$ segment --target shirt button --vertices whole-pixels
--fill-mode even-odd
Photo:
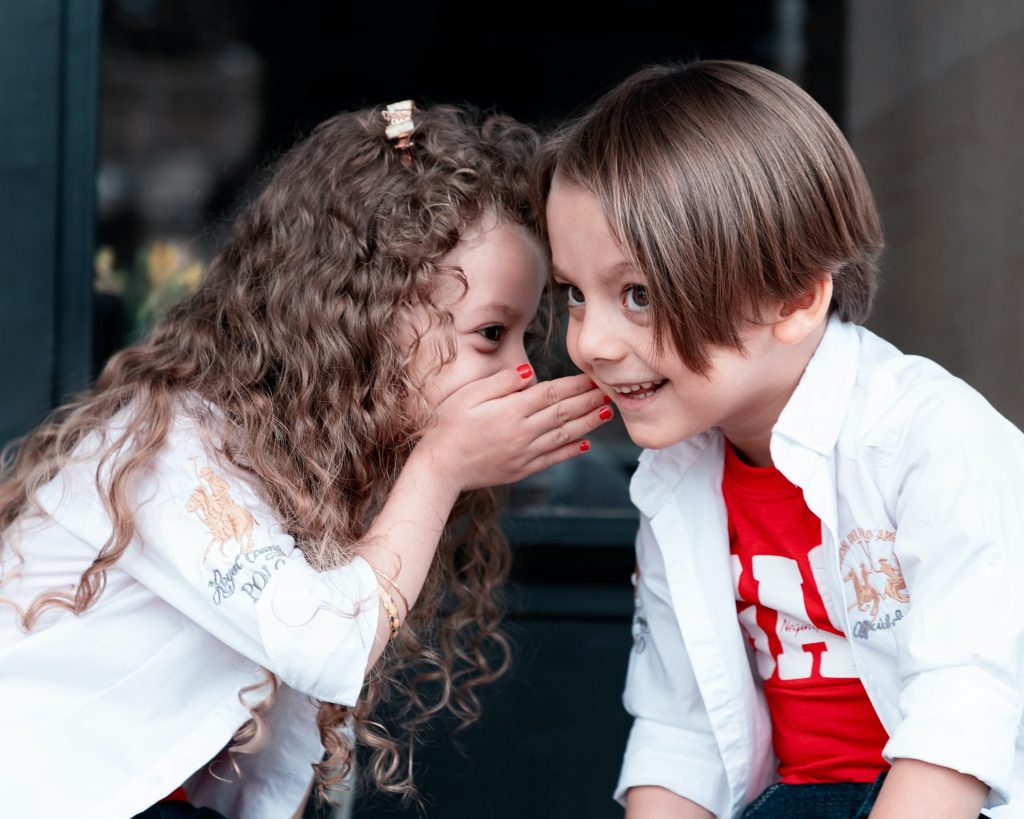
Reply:
[[[997,547],[992,547],[987,550],[986,559],[989,565],[995,566],[1001,563],[1003,555],[1001,549]]]

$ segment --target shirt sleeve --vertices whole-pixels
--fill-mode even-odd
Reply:
[[[633,622],[634,645],[629,662],[624,697],[625,708],[634,718],[614,796],[624,806],[627,791],[632,787],[659,786],[699,804],[716,815],[728,815],[730,803],[729,789],[724,767],[675,616],[663,564],[647,519],[642,516],[637,541],[638,573],[634,577],[636,606]]]
[[[1021,539],[1024,534],[1024,436],[978,395],[959,382],[917,399],[917,405],[903,428],[890,474],[896,476],[888,496],[894,501],[897,532],[894,547],[910,596],[909,612],[894,631],[902,690],[899,703],[903,718],[884,750],[886,758],[914,758],[972,775],[991,787],[994,806],[1008,799],[1015,761],[1015,746],[1021,722],[1023,614],[1019,591],[1024,587],[1024,556]]]
[[[378,582],[370,565],[358,556],[342,567],[326,572],[315,571],[247,480],[220,463],[205,450],[194,431],[178,426],[172,431],[164,448],[133,484],[131,498],[136,527],[135,538],[115,566],[231,648],[273,672],[292,688],[321,700],[352,706],[357,702],[377,628],[379,611]],[[109,538],[113,527],[96,488],[97,460],[87,458],[70,463],[38,496],[39,504],[55,521],[99,550]]]

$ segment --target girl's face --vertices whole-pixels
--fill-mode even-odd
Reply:
[[[422,385],[431,406],[436,406],[455,391],[469,383],[527,362],[525,334],[536,313],[547,274],[546,261],[538,240],[522,226],[492,219],[463,237],[458,246],[443,259],[444,265],[460,267],[469,286],[465,292],[457,280],[450,278],[442,283],[437,301],[453,313],[456,358],[438,369],[437,361],[448,337],[434,323],[424,332],[412,367],[413,375]]]
[[[770,428],[786,396],[774,394],[776,387],[768,376],[776,365],[770,327],[750,327],[744,334],[745,354],[730,348],[713,349],[710,370],[702,374],[690,370],[670,346],[657,350],[650,304],[644,276],[631,264],[614,237],[598,198],[582,187],[563,181],[556,173],[547,202],[547,220],[556,283],[562,286],[569,313],[567,348],[574,363],[614,399],[633,442],[645,448],[662,449],[717,425],[737,444]]]

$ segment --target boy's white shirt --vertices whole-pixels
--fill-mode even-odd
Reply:
[[[864,687],[890,737],[885,758],[914,758],[974,775],[992,789],[984,812],[995,819],[1024,816],[1024,740],[1020,739],[1024,662],[1024,436],[967,385],[927,359],[905,355],[868,331],[833,318],[801,381],[773,429],[770,448],[775,465],[802,490],[810,510],[822,520],[823,560],[816,567],[816,581],[833,623],[846,634]],[[630,786],[662,786],[703,806],[719,817],[734,817],[776,777],[769,718],[748,645],[738,623],[725,508],[721,493],[724,441],[714,429],[661,451],[644,451],[631,485],[631,497],[642,514],[637,540],[636,614],[624,703],[635,718],[615,795],[622,802]],[[886,586],[879,559],[902,570],[907,590]],[[850,571],[861,580],[859,597]]]
[[[50,608],[29,634],[18,628],[14,607],[0,604],[0,789],[4,816],[75,816],[115,819],[139,813],[185,783],[190,800],[233,817],[279,819],[297,811],[322,751],[312,698],[353,706],[359,695],[378,622],[377,580],[369,564],[358,556],[342,568],[320,574],[312,569],[249,482],[210,455],[192,421],[179,417],[154,464],[130,489],[138,532],[122,558],[107,571],[106,587],[92,607],[78,617]],[[37,499],[43,513],[11,533],[0,555],[0,597],[25,607],[43,590],[71,590],[111,534],[112,524],[96,491],[97,460],[86,453],[39,491]],[[241,781],[223,755],[209,766],[251,715],[240,699],[242,689],[265,682],[267,668],[283,683],[267,715],[271,741],[258,753],[235,755],[244,775]],[[266,685],[243,696],[251,706],[268,690]]]

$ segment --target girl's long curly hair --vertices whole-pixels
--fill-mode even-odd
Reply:
[[[380,107],[329,118],[282,158],[262,192],[242,214],[199,291],[176,306],[145,340],[113,356],[91,390],[53,412],[43,424],[7,452],[0,492],[0,534],[31,509],[34,493],[63,467],[84,437],[130,405],[132,420],[122,435],[106,443],[110,480],[99,488],[113,523],[113,534],[72,592],[48,591],[20,613],[28,629],[48,607],[82,614],[104,590],[106,572],[123,554],[135,532],[129,487],[163,445],[176,412],[209,403],[221,411],[199,417],[227,459],[250,475],[313,566],[323,570],[346,563],[355,553],[421,431],[422,399],[408,368],[418,342],[409,338],[413,310],[427,305],[439,325],[451,327],[451,315],[433,300],[440,275],[462,276],[443,262],[465,234],[491,215],[537,231],[529,205],[527,167],[538,141],[535,132],[512,119],[464,108],[440,106],[418,112],[409,163],[386,137]],[[510,550],[496,523],[494,496],[481,490],[459,498],[426,585],[400,636],[370,675],[356,708],[319,702],[318,724],[326,755],[316,772],[321,796],[343,781],[353,762],[354,746],[343,727],[348,723],[369,755],[364,773],[377,788],[406,797],[414,796],[411,761],[417,731],[433,715],[448,709],[464,725],[479,716],[478,687],[502,674],[508,662],[508,644],[499,630],[500,589],[509,572]],[[234,752],[253,751],[266,741],[265,699],[235,737]],[[390,732],[371,715],[378,703],[392,699]]]

